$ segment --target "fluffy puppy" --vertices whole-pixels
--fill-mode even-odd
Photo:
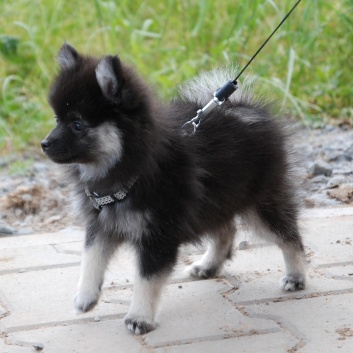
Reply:
[[[180,97],[168,104],[161,103],[152,90],[133,69],[121,62],[117,56],[90,57],[82,55],[65,43],[58,53],[60,71],[50,90],[49,101],[55,113],[57,125],[41,143],[42,149],[51,160],[62,165],[70,185],[75,215],[86,227],[86,236],[81,267],[81,272],[75,303],[77,309],[84,312],[94,307],[100,296],[105,270],[114,251],[124,242],[130,243],[136,252],[138,263],[132,303],[124,321],[129,331],[140,335],[156,328],[155,315],[162,288],[173,268],[181,244],[199,242],[204,235],[209,238],[209,247],[201,260],[188,267],[190,274],[197,277],[208,278],[217,274],[226,260],[231,259],[235,232],[234,216],[242,216],[256,228],[256,233],[276,243],[283,252],[287,272],[281,283],[283,290],[290,291],[305,288],[305,265],[302,240],[297,225],[298,208],[286,140],[286,134],[281,122],[273,116],[270,103],[254,99],[245,90],[239,89],[231,98],[205,118],[194,135],[184,135],[182,125],[210,100],[213,92],[233,75],[219,70],[204,74],[182,87]]]

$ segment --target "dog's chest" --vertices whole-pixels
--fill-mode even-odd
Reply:
[[[136,240],[140,238],[142,234],[147,232],[147,225],[150,220],[150,216],[149,212],[145,211],[146,212],[135,210],[130,208],[128,204],[114,204],[116,205],[105,206],[100,212],[98,216],[98,222],[107,230],[128,239],[132,240]]]
[[[101,211],[96,212],[90,199],[82,194],[78,195],[72,195],[71,202],[73,214],[75,218],[80,219],[84,222],[93,222],[98,224],[102,232],[116,235],[131,240],[138,240],[143,234],[148,232],[148,225],[151,220],[151,212],[138,210],[134,209],[131,205],[130,201],[126,200],[110,205],[103,206]]]

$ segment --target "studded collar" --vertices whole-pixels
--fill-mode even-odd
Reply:
[[[109,195],[101,196],[98,193],[94,192],[90,192],[88,188],[85,188],[85,193],[88,198],[92,201],[93,207],[100,211],[105,206],[110,204],[114,204],[114,203],[123,201],[127,196],[130,190],[135,183],[137,181],[138,177],[133,177],[126,185],[126,186],[120,189],[114,193]]]

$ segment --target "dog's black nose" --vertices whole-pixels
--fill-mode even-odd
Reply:
[[[50,144],[48,140],[44,139],[46,140],[41,141],[41,146],[43,151],[44,151],[49,148]]]

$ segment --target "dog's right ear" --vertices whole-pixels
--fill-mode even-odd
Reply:
[[[119,92],[121,89],[123,81],[121,65],[119,58],[115,56],[108,55],[108,56],[103,57],[97,66],[95,72],[97,81],[99,85],[104,96],[111,101],[115,101],[115,102],[119,100]]]
[[[66,43],[65,42],[59,51],[57,56],[57,60],[62,70],[66,69],[70,69],[74,68],[77,64],[79,60],[80,56],[78,52],[73,47]]]

